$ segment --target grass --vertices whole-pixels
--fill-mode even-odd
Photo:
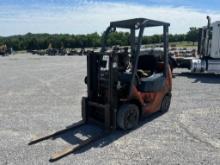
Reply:
[[[197,48],[198,43],[196,41],[193,46],[193,42],[187,41],[182,41],[180,42],[169,42],[169,46],[171,47],[184,48]],[[144,46],[148,47],[161,46],[163,43],[160,43],[156,44],[150,44]]]
[[[193,46],[193,42],[185,41],[181,41],[183,42],[172,42],[168,43],[171,45],[169,46],[175,45],[177,47],[187,47],[185,48],[190,47],[197,47],[198,43],[196,41]]]

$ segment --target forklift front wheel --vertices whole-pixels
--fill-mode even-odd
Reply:
[[[169,92],[169,93],[165,95],[162,101],[160,109],[160,112],[164,113],[168,111],[170,106],[172,94]]]
[[[135,128],[138,124],[139,120],[139,111],[138,107],[134,104],[123,104],[119,109],[117,115],[117,123],[118,127],[124,130],[127,130]]]

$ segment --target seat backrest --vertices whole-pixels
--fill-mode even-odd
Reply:
[[[138,62],[137,69],[148,70],[150,70],[151,72],[155,72],[154,71],[156,67],[157,62],[155,57],[152,55],[142,55],[140,56],[139,57]]]
[[[160,91],[163,87],[165,83],[165,78],[163,74],[161,73],[156,73],[154,74],[149,77],[145,78],[141,78],[140,83],[138,86],[138,89],[142,92],[156,92]]]

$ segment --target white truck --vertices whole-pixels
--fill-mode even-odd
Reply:
[[[200,28],[199,34],[198,51],[198,57],[191,60],[191,67],[190,67],[192,72],[197,72],[216,73],[220,74],[220,21],[217,21],[213,23],[211,23],[211,20],[209,16],[207,16],[208,21],[208,25],[204,27]]]

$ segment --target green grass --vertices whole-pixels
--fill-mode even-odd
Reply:
[[[193,46],[193,42],[183,41],[181,42],[170,42],[169,44],[170,46],[175,45],[177,47],[187,47],[185,48],[190,47],[197,47],[198,43],[196,41]]]
[[[187,41],[182,41],[180,42],[169,42],[169,46],[171,47],[184,48],[197,48],[198,43],[196,41],[193,45],[193,42]],[[156,45],[159,46],[163,45],[163,43],[160,43],[156,44],[149,44],[145,45],[146,48],[151,47],[155,47]]]

